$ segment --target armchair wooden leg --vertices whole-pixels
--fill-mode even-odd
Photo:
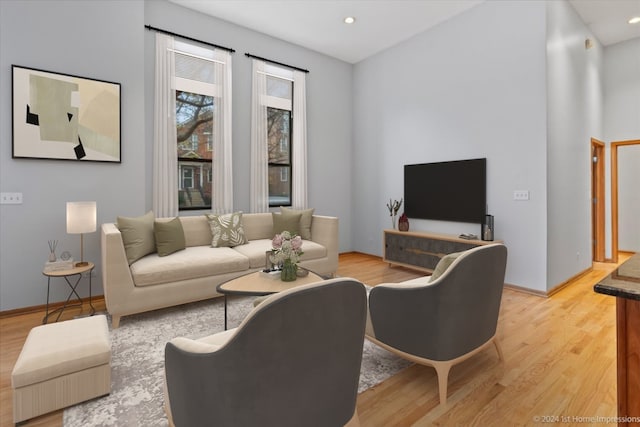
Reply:
[[[495,336],[493,338],[493,342],[496,348],[496,350],[498,354],[499,360],[504,361],[504,358],[502,350],[498,340]]]
[[[436,370],[438,382],[439,390],[439,399],[441,405],[445,405],[447,400],[448,376],[453,363],[446,361],[448,362],[437,362],[432,364]]]

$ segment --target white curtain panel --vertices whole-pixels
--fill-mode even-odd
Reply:
[[[177,151],[176,147],[177,135],[175,113],[175,89],[174,78],[175,74],[174,47],[174,39],[170,36],[156,33],[156,55],[154,121],[153,174],[153,210],[156,217],[172,217],[178,215],[178,190]]]
[[[216,80],[222,88],[221,96],[215,100],[220,103],[222,108],[215,108],[214,130],[215,136],[213,150],[214,154],[212,167],[213,171],[212,206],[212,211],[215,215],[233,212],[233,179],[232,156],[232,58],[230,52],[220,50],[216,52],[216,56],[225,64],[215,63]]]
[[[298,209],[306,209],[308,204],[307,195],[307,147],[306,92],[306,73],[295,70],[294,75],[293,116],[293,155],[292,164],[293,168],[292,177],[292,207]]]
[[[255,213],[268,212],[269,207],[268,192],[268,157],[267,134],[267,109],[263,102],[263,98],[266,97],[266,77],[264,73],[265,67],[264,61],[253,59],[251,113],[251,172],[250,195],[250,210]]]

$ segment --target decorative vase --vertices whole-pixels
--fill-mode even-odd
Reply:
[[[391,215],[392,229],[396,230],[396,217],[395,215]]]
[[[289,260],[285,260],[282,267],[281,274],[281,280],[286,282],[295,281],[297,278],[297,265]]]
[[[55,262],[57,259],[56,255],[54,251],[51,251],[49,255],[48,261],[51,262]]]
[[[404,213],[400,216],[398,224],[398,229],[401,231],[408,231],[409,229],[409,224],[408,217]]]

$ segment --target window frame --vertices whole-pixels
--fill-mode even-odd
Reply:
[[[179,179],[177,186],[177,192],[184,191],[182,172],[182,167],[190,167],[193,171],[192,181],[193,185],[189,189],[202,188],[206,178],[211,194],[201,194],[204,204],[200,206],[181,206],[180,197],[178,197],[178,211],[208,210],[212,208],[213,198],[213,169],[214,165],[213,140],[216,133],[213,127],[216,123],[212,119],[211,128],[203,132],[207,140],[203,142],[205,150],[212,153],[211,159],[201,158],[180,157],[179,152],[180,143],[176,142],[178,175]],[[184,77],[175,76],[175,90],[200,95],[213,97],[213,108],[216,108],[216,101],[222,98],[223,88],[220,84],[188,79]],[[187,42],[176,41],[174,52],[178,55],[190,56],[204,61],[221,62],[216,60],[216,51]],[[198,152],[198,140],[193,141],[194,135],[197,139],[197,134],[195,133],[190,136],[188,141],[184,141],[191,151]],[[200,173],[196,175],[195,166],[187,163],[207,163],[210,168],[200,165]],[[196,179],[199,174],[199,185],[196,185]],[[176,116],[176,128],[178,125],[178,121]]]
[[[293,190],[291,177],[293,173],[293,150],[295,150],[293,136],[293,101],[294,85],[293,76],[289,77],[290,70],[283,69],[278,67],[267,65],[265,68],[265,75],[269,78],[274,78],[283,80],[290,84],[290,90],[289,95],[291,99],[283,98],[267,94],[264,98],[264,104],[267,111],[267,121],[269,116],[269,109],[275,109],[288,112],[288,156],[287,163],[277,163],[267,160],[268,172],[268,181],[271,175],[272,168],[280,168],[280,173],[277,174],[281,182],[285,182],[282,178],[282,174],[283,170],[287,169],[287,186],[288,200],[283,203],[282,196],[272,195],[269,183],[268,184],[268,208],[283,206],[292,206],[293,202]],[[286,139],[281,139],[277,143],[281,148]],[[267,135],[267,144],[269,144],[269,135]]]

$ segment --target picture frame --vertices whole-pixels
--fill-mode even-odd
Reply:
[[[118,83],[14,65],[12,65],[12,158],[28,158],[121,163],[121,85]]]

